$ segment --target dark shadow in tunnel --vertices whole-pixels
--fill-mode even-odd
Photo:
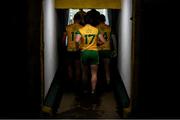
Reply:
[[[65,119],[73,119],[71,118],[75,119],[80,118],[82,119],[85,118],[83,119],[88,118],[86,119],[100,118],[101,117],[101,113],[97,111],[94,111],[90,110],[92,111],[83,109],[80,107],[75,107],[77,108],[73,108],[69,110],[62,113],[60,114],[62,115],[58,115],[55,117]]]
[[[78,116],[81,118],[94,118],[98,118],[98,117],[102,118],[101,115],[98,115],[97,110],[94,114],[91,110],[87,111],[86,116],[78,115],[79,113],[83,114],[80,112],[82,108],[74,108],[61,114],[61,116],[60,116],[56,114],[59,108],[60,110],[61,108],[61,101],[64,94],[69,93],[74,93],[75,89],[74,85],[75,81],[73,81],[67,80],[67,71],[66,60],[67,58],[65,56],[66,52],[66,48],[62,45],[61,41],[64,29],[67,21],[67,17],[66,16],[68,12],[67,10],[57,10],[58,17],[59,23],[58,21],[58,25],[62,26],[57,28],[58,32],[59,58],[59,66],[51,85],[47,95],[44,101],[43,105],[46,106],[50,107],[52,110],[53,118],[56,117],[67,118],[67,116],[72,116],[72,118]],[[122,80],[118,72],[117,57],[111,59],[110,67],[111,75],[111,79],[110,86],[107,87],[105,79],[105,74],[103,66],[100,61],[99,67],[100,71],[98,74],[97,89],[97,103],[102,104],[100,103],[104,100],[100,99],[104,94],[108,92],[112,92],[113,96],[112,100],[113,99],[115,99],[116,109],[115,107],[117,114],[118,112],[119,116],[123,116],[123,108],[129,106],[129,98],[127,94],[126,89]],[[91,106],[90,99],[89,97],[82,96],[81,101],[81,105],[86,108]],[[111,11],[110,10],[109,15],[110,17],[112,13],[112,18],[110,21],[115,18],[116,15],[119,14],[119,11]],[[114,30],[115,28],[116,27],[114,23],[112,26]],[[90,88],[90,80],[88,81],[89,85],[88,87]],[[117,19],[115,19],[115,23],[117,22]],[[115,34],[117,34],[117,31],[115,31]],[[42,118],[45,117],[42,114]],[[90,78],[90,74],[89,73],[89,78]]]
[[[69,108],[69,110],[64,112],[60,114],[57,114],[58,109],[62,110],[61,109],[62,99],[63,95],[70,93],[75,96],[74,87],[73,81],[67,81],[66,64],[63,64],[66,61],[64,61],[61,66],[59,66],[58,70],[52,83],[45,100],[44,103],[45,106],[48,106],[52,108],[52,114],[54,115],[49,117],[56,118],[102,118],[105,116],[103,112],[103,110],[99,110],[97,109],[105,99],[101,97],[105,94],[111,92],[113,95],[111,99],[114,99],[115,104],[116,104],[114,113],[112,113],[111,119],[115,117],[116,119],[117,117],[115,113],[116,113],[120,116],[117,118],[122,118],[123,116],[123,108],[129,106],[129,100],[125,87],[117,70],[117,58],[113,58],[111,62],[111,87],[107,90],[106,87],[105,81],[103,81],[104,74],[103,70],[102,72],[99,76],[97,87],[97,92],[96,107],[93,111],[93,105],[91,102],[91,97],[87,95],[85,96],[86,95],[81,96],[81,100],[80,101],[81,107],[75,106],[77,107]],[[100,64],[100,69],[104,69],[103,68]],[[111,102],[108,103],[108,100],[106,100],[108,104],[111,104]],[[42,115],[42,118],[47,117]],[[84,112],[81,112],[83,108]],[[69,103],[67,104],[71,104],[73,103]],[[103,108],[107,109],[106,107]]]

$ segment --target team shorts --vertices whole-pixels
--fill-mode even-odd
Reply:
[[[83,50],[85,51],[81,51],[81,55],[79,56],[81,56],[81,60],[82,64],[93,65],[99,64],[99,56],[98,51],[90,50]]]
[[[112,54],[112,51],[110,50],[102,50],[98,51],[99,53],[99,57],[102,58],[111,58]]]
[[[71,62],[75,60],[80,60],[80,55],[79,51],[75,51],[77,52],[68,52],[66,53],[67,61]]]

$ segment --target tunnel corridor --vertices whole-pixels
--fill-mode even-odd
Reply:
[[[101,95],[101,106],[94,111],[89,110],[82,108],[73,106],[74,95],[72,91],[68,91],[61,86],[65,79],[62,79],[64,69],[63,65],[54,66],[58,68],[55,74],[51,80],[53,81],[49,90],[47,97],[43,96],[45,95],[43,89],[45,88],[44,83],[44,58],[42,30],[42,12],[44,0],[21,0],[17,1],[3,1],[3,6],[7,6],[7,9],[3,9],[1,18],[2,22],[1,51],[1,66],[0,103],[0,119],[29,119],[64,118],[74,118],[84,118],[92,115],[95,118],[123,118],[121,108],[126,107],[126,102],[129,100],[121,99],[123,96],[122,88],[121,77],[124,83],[124,76],[121,76],[117,72],[117,65],[113,66],[114,74],[113,78],[117,78],[112,80],[116,89],[106,92]],[[173,119],[180,119],[180,104],[179,93],[180,89],[179,84],[180,77],[179,73],[180,63],[179,50],[180,52],[179,41],[179,6],[178,1],[160,0],[132,0],[134,4],[133,15],[127,19],[134,24],[133,45],[133,72],[132,80],[133,88],[131,99],[132,101],[132,108],[131,115],[126,118],[145,119]],[[42,106],[46,105],[51,108],[46,110],[52,110],[52,114],[42,113]],[[106,102],[112,103],[111,109],[106,109]],[[121,59],[117,59],[112,62],[114,63],[123,61]],[[111,114],[106,114],[107,110],[111,110]],[[104,2],[104,7],[108,4]],[[127,2],[131,0],[123,0]]]
[[[55,76],[51,84],[47,94],[45,97],[43,111],[47,113],[51,114],[55,117],[60,118],[111,118],[109,119],[116,118],[122,118],[124,113],[122,108],[129,107],[130,102],[128,94],[125,87],[118,70],[118,57],[112,58],[110,63],[111,79],[111,83],[109,88],[107,88],[105,80],[105,72],[103,66],[100,60],[98,73],[97,90],[98,105],[94,106],[91,102],[91,97],[88,95],[81,95],[80,106],[74,106],[75,100],[75,95],[74,91],[75,91],[74,85],[76,81],[66,79],[68,78],[66,62],[68,58],[64,55],[67,54],[66,48],[61,41],[62,37],[65,27],[68,23],[68,14],[72,17],[72,13],[68,13],[68,12],[68,9],[56,9],[57,21],[57,36],[58,51],[59,51],[58,55],[59,61],[58,60],[59,65],[55,74]],[[107,20],[111,25],[113,33],[116,35],[117,39],[121,39],[118,36],[117,26],[118,22],[119,10],[109,9],[102,9],[101,11],[106,10],[108,12],[104,15],[108,18]],[[119,40],[117,40],[116,47],[118,44]],[[90,86],[90,80],[88,82]],[[90,74],[89,77],[90,78]]]
[[[98,73],[97,90],[97,94],[96,105],[92,104],[92,100],[90,94],[85,94],[81,95],[78,106],[76,101],[75,98],[76,98],[74,84],[74,83],[78,81],[71,81],[67,79],[67,67],[65,62],[67,58],[63,58],[61,67],[60,65],[52,83],[50,90],[49,90],[45,100],[44,103],[45,106],[51,108],[50,112],[49,110],[45,108],[43,113],[42,114],[42,118],[51,118],[72,119],[79,119],[83,118],[100,119],[115,119],[122,118],[123,116],[123,108],[129,106],[129,98],[127,94],[127,92],[123,83],[120,76],[119,75],[117,69],[117,58],[113,58],[111,61],[111,83],[109,87],[106,86],[104,78],[105,73],[104,73],[102,64],[100,62],[99,67],[99,68],[101,72]],[[90,79],[88,84],[90,85]]]

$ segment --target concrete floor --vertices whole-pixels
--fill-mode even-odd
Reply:
[[[100,98],[100,104],[98,105],[91,105],[87,102],[89,102],[88,98],[83,100],[80,107],[80,105],[75,105],[75,97],[73,93],[66,93],[64,94],[62,99],[60,103],[60,104],[56,117],[59,118],[73,119],[76,118],[85,118],[98,119],[96,118],[105,119],[116,119],[120,118],[116,111],[116,103],[113,94],[114,93],[110,91],[102,94]],[[87,104],[86,105],[85,108],[83,104]]]

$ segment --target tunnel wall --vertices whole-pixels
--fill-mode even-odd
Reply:
[[[79,8],[83,8],[90,9],[88,8],[103,9],[105,8],[110,9],[120,9],[121,7],[121,0],[89,0],[85,2],[83,1],[85,0],[55,0],[55,7],[59,9],[66,9],[71,8],[75,9]]]
[[[137,101],[134,108],[133,113],[135,117],[148,118],[180,118],[180,110],[179,112],[180,102],[179,104],[180,98],[178,93],[177,95],[177,91],[180,91],[179,82],[180,78],[179,73],[180,63],[179,50],[180,52],[179,41],[179,19],[178,5],[175,1],[161,0],[156,1],[154,0],[137,0],[136,14],[135,18],[136,26],[136,58],[137,69],[136,67],[137,84],[138,83],[136,99],[135,100]]]
[[[38,118],[40,111],[40,70],[40,62],[39,58],[40,48],[39,42],[40,38],[40,28],[41,6],[41,0],[38,1],[34,0],[20,0],[16,1],[3,1],[3,6],[8,6],[8,8],[4,9],[1,15],[2,21],[1,29],[4,29],[1,35],[2,39],[1,44],[1,66],[0,68],[2,72],[1,77],[0,89],[0,93],[1,97],[0,102],[1,109],[0,110],[0,118],[2,119],[6,118],[10,119],[19,118]]]
[[[44,95],[45,94],[46,95],[53,79],[55,74],[57,70],[58,64],[58,51],[57,44],[56,22],[56,18],[57,16],[55,11],[54,2],[53,0],[45,0],[43,4],[44,24],[44,73],[45,89],[44,87],[45,91]]]
[[[132,10],[131,11],[132,5],[132,1],[130,0],[125,0],[123,1],[122,2],[122,8],[120,14],[119,12],[119,16],[118,33],[119,31],[118,37],[119,41],[118,42],[118,69],[123,81],[126,88],[127,92],[130,98],[131,94],[131,41],[132,27],[130,19],[131,18]]]

